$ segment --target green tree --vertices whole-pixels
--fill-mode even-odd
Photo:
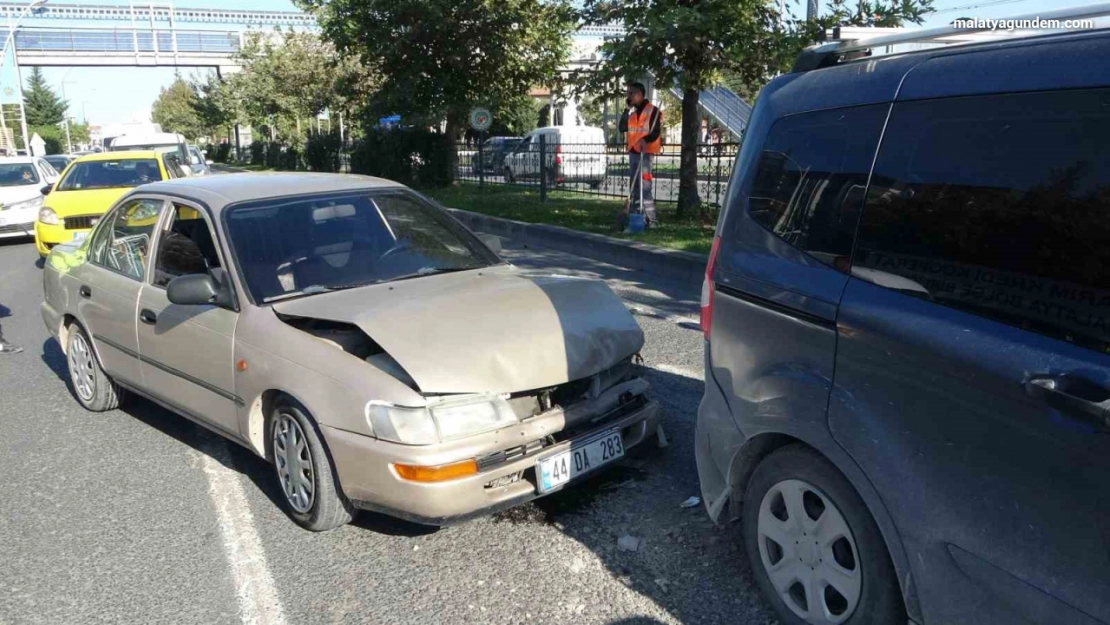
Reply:
[[[682,145],[678,205],[678,217],[702,216],[697,188],[696,148],[700,123],[699,92],[717,84],[727,75],[740,84],[762,86],[770,77],[787,70],[796,54],[824,28],[838,24],[895,26],[907,22],[920,23],[931,8],[932,0],[882,0],[853,2],[851,10],[846,0],[833,0],[822,18],[811,22],[782,18],[778,3],[767,0],[586,0],[581,11],[584,24],[624,23],[625,37],[606,40],[601,49],[603,60],[595,72],[577,74],[586,89],[611,94],[614,82],[653,75],[658,88],[674,85],[682,91],[681,120]]]
[[[193,89],[185,80],[178,76],[169,86],[162,88],[158,97],[152,106],[151,117],[154,122],[161,125],[163,131],[182,134],[191,140],[204,135],[204,130],[196,109],[196,95]]]
[[[31,126],[42,126],[62,123],[67,109],[67,103],[56,95],[46,82],[40,67],[34,66],[31,70],[24,93],[24,105],[27,124]]]
[[[493,136],[502,135],[523,136],[537,127],[538,115],[537,100],[526,95],[513,99],[492,112],[493,121],[488,134]]]
[[[495,3],[484,0],[296,0],[299,6],[315,13],[325,38],[334,43],[338,50],[375,69],[379,87],[370,99],[369,115],[398,113],[407,121],[424,125],[437,125],[445,119],[449,136],[459,138],[470,107],[483,104],[495,111],[510,106],[533,86],[553,83],[570,53],[570,36],[575,24],[575,12],[567,0],[503,0]]]

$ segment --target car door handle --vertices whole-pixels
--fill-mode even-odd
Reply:
[[[149,325],[153,325],[157,323],[157,315],[152,311],[148,309],[142,309],[139,316],[141,321]]]
[[[1025,391],[1029,396],[1047,403],[1051,406],[1094,425],[1098,431],[1110,433],[1110,390],[1080,377],[1064,374],[1055,376],[1032,376],[1024,382]]]
[[[90,299],[92,294],[90,287],[86,285],[81,285],[79,288],[79,295],[83,298]]]

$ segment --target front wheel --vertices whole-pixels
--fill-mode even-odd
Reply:
[[[277,403],[270,417],[270,439],[271,457],[282,493],[286,511],[296,523],[311,531],[327,531],[346,524],[353,519],[354,509],[341,492],[330,460],[317,429],[305,410],[295,402],[287,399]]]
[[[884,540],[861,498],[833,464],[805,446],[791,445],[774,452],[760,463],[749,482],[744,500],[743,525],[744,544],[758,583],[784,623],[795,625],[878,625],[907,622],[899,585]]]

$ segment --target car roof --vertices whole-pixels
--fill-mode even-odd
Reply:
[[[113,161],[125,159],[145,158],[150,159],[158,158],[160,152],[152,149],[144,150],[127,150],[93,153],[78,157],[81,162],[106,161]]]
[[[1010,91],[1080,88],[1107,84],[1104,66],[1094,61],[1110,51],[1110,30],[1098,29],[945,46],[846,61],[829,67],[787,74],[774,79],[759,96],[768,101],[775,117],[816,110],[873,104],[898,100]]]
[[[198,177],[182,178],[146,184],[136,188],[134,193],[153,193],[170,195],[199,202],[218,212],[228,205],[245,201],[368,189],[406,188],[400,184],[389,180],[367,176],[348,174],[276,172],[257,172],[251,173],[222,174]]]
[[[12,156],[8,157],[0,157],[0,164],[31,164],[35,158],[40,158],[42,157],[20,156]]]

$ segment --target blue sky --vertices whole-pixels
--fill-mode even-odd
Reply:
[[[93,123],[103,123],[129,120],[147,115],[160,89],[174,80],[175,70],[171,68],[122,68],[43,68],[47,81],[61,94],[63,81],[65,94],[70,103],[70,115],[78,119],[84,118]],[[957,17],[998,18],[1087,4],[1086,0],[936,0],[935,5],[938,13],[928,18],[924,27],[942,26]],[[291,0],[238,0],[233,8],[249,10],[296,10]],[[191,8],[228,8],[227,0],[180,0],[175,6]],[[55,0],[59,2],[87,4],[117,4],[126,6],[127,2],[72,0]],[[186,68],[181,70],[185,77],[204,70]],[[27,69],[23,68],[23,74],[26,79]],[[60,27],[64,23],[52,22]]]

